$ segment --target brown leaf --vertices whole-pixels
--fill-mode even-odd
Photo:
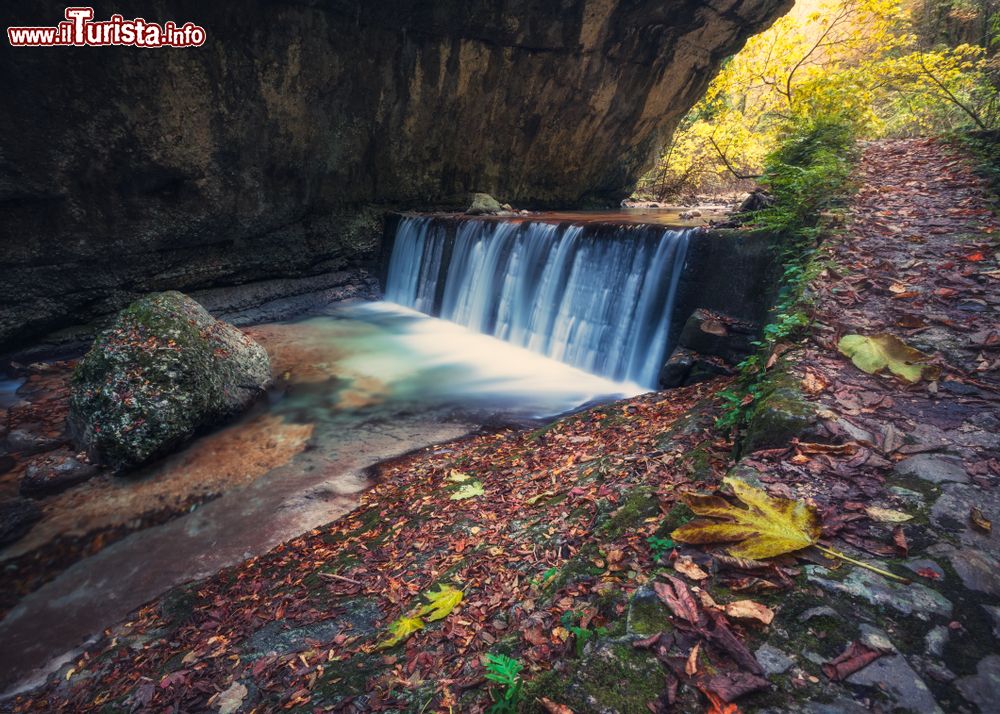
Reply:
[[[675,560],[673,564],[674,569],[691,579],[698,581],[703,580],[709,577],[707,573],[701,568],[688,556],[683,556]]]
[[[824,674],[832,681],[840,681],[866,666],[876,659],[888,653],[888,650],[876,649],[856,641],[850,644],[845,651],[829,662],[823,664],[821,668]]]
[[[697,685],[706,695],[709,691],[726,703],[730,703],[745,695],[758,690],[765,689],[769,686],[767,680],[760,676],[745,672],[730,672],[717,675]],[[720,709],[720,711],[739,711],[734,709]]]
[[[754,619],[759,621],[766,625],[771,623],[774,618],[774,612],[769,608],[761,604],[751,600],[741,600],[726,604],[724,609],[727,615],[731,617],[743,619]]]
[[[653,585],[654,591],[662,602],[669,607],[674,614],[692,624],[697,624],[702,618],[697,604],[692,597],[687,585],[682,581],[674,577],[666,575],[667,583],[657,582]]]
[[[908,543],[903,526],[897,526],[893,531],[893,538],[899,557],[907,557],[909,548]]]
[[[565,705],[554,702],[547,698],[543,697],[538,700],[544,710],[550,714],[574,714],[572,709]]]
[[[992,524],[990,520],[985,517],[981,510],[977,507],[973,506],[970,511],[970,520],[973,527],[982,532],[988,534],[992,532]]]
[[[698,670],[698,657],[701,645],[701,641],[698,641],[692,648],[687,658],[685,665],[685,673],[689,676],[694,676]]]
[[[735,636],[730,629],[723,613],[710,611],[712,627],[705,632],[715,645],[726,652],[742,669],[759,675],[764,673],[761,666],[753,655],[747,648],[744,643]]]

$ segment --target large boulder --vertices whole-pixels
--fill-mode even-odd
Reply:
[[[270,379],[270,365],[266,351],[241,331],[212,317],[201,305],[181,293],[172,291],[142,297],[120,312],[110,328],[99,335],[73,374],[70,407],[70,430],[78,446],[96,459],[119,471],[146,463],[190,438],[200,429],[240,412],[260,395]]]

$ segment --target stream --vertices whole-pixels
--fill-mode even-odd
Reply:
[[[0,552],[0,563],[22,555],[57,537],[123,525],[151,510],[204,495],[186,515],[135,532],[75,564],[25,598],[0,623],[0,686],[22,690],[57,665],[60,657],[170,587],[217,572],[349,512],[371,482],[367,471],[376,463],[428,445],[446,443],[484,425],[526,425],[591,404],[643,392],[639,385],[611,381],[467,328],[388,302],[332,306],[324,314],[296,322],[265,324],[247,330],[268,349],[277,380],[267,399],[236,423],[198,439],[182,451],[128,478],[101,476],[45,501],[45,516],[26,537]]]

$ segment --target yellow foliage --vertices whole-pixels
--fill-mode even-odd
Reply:
[[[437,621],[447,616],[463,600],[463,592],[451,586],[440,585],[437,592],[427,592],[426,597],[430,602],[418,610],[418,615],[426,617],[428,621]]]
[[[378,649],[384,649],[389,648],[407,639],[411,635],[424,627],[424,622],[418,617],[404,615],[392,623],[388,629],[392,636],[378,644]]]
[[[992,112],[996,97],[995,88],[986,80],[987,62],[983,48],[970,45],[918,52],[916,37],[911,33],[909,12],[900,0],[820,0],[806,8],[796,8],[763,33],[751,38],[740,53],[731,58],[711,83],[704,98],[689,112],[655,167],[640,185],[640,189],[663,195],[681,187],[712,191],[732,182],[735,174],[756,174],[791,122],[804,117],[836,116],[849,118],[865,136],[914,135],[951,128],[964,122],[990,123],[982,114]]]
[[[927,364],[929,356],[911,347],[893,335],[886,333],[867,336],[853,334],[842,337],[838,344],[839,351],[851,359],[855,366],[869,374],[875,374],[887,368],[892,373],[911,383],[915,383],[924,378],[933,381],[939,376],[940,370],[937,366]]]

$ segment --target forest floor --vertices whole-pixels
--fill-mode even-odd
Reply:
[[[991,526],[1000,519],[1000,341],[996,219],[985,187],[964,157],[944,143],[918,140],[869,144],[858,168],[859,189],[842,227],[831,232],[823,246],[827,267],[812,285],[815,322],[809,338],[777,348],[769,391],[758,403],[738,462],[730,439],[714,427],[726,380],[641,396],[567,417],[536,431],[503,430],[425,449],[382,466],[379,483],[352,514],[207,579],[176,589],[145,606],[54,675],[45,687],[3,704],[14,711],[381,711],[454,712],[501,711],[504,694],[521,710],[554,712],[735,711],[810,712],[991,712],[1000,694],[1000,539]],[[732,558],[720,547],[673,544],[669,534],[693,515],[682,500],[686,493],[716,491],[727,473],[764,488],[772,495],[807,502],[821,515],[824,543],[910,580],[903,584],[808,549],[760,563]],[[913,384],[862,372],[836,350],[842,334],[890,332],[932,356],[941,377]],[[486,654],[509,656],[487,679]]]

